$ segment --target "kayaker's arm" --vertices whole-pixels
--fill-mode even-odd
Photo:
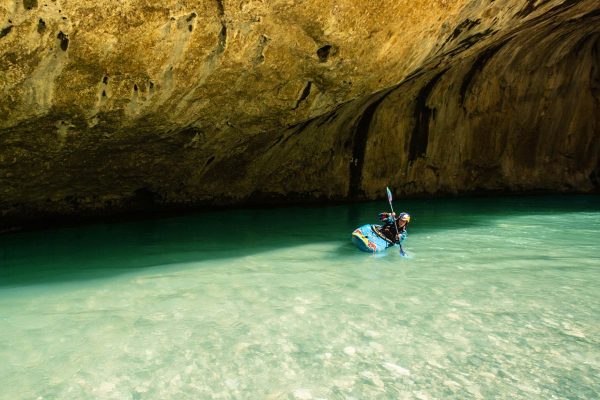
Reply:
[[[400,244],[406,239],[407,235],[407,233],[405,229],[398,234],[396,236],[396,242],[394,243]]]
[[[383,212],[378,215],[381,222],[390,223],[388,224],[393,224],[395,220],[395,213],[394,213]]]

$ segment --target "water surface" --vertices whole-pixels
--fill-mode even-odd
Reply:
[[[386,202],[330,207],[214,212],[174,218],[61,229],[0,236],[0,399],[448,399],[600,399],[600,196],[560,196],[396,201],[396,208],[412,212],[406,249],[411,258],[401,258],[393,248],[379,257],[359,252],[350,242],[350,232],[362,223],[375,222],[377,211],[386,211]]]

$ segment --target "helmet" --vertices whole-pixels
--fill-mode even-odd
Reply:
[[[402,221],[410,222],[410,215],[408,213],[404,212],[403,212],[399,214],[398,219]]]

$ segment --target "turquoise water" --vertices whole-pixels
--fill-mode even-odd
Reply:
[[[396,207],[413,213],[405,248],[412,258],[402,259],[393,248],[381,257],[358,252],[350,242],[350,232],[362,223],[375,222],[376,212],[386,210],[386,201],[348,206],[214,212],[174,218],[61,229],[0,236],[0,399],[529,399],[600,399],[600,196],[524,197],[396,201]]]

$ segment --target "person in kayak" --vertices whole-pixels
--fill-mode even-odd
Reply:
[[[410,220],[410,215],[405,212],[400,213],[397,217],[395,213],[384,212],[379,214],[380,221],[383,222],[383,226],[376,226],[376,233],[384,238],[393,244],[400,244],[407,238],[407,225]]]

